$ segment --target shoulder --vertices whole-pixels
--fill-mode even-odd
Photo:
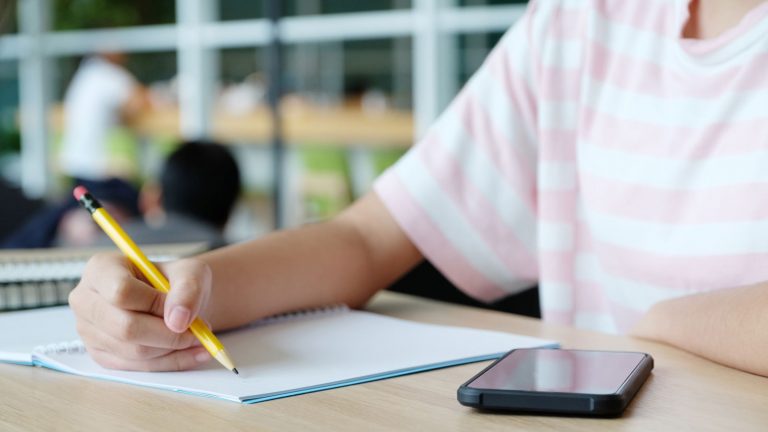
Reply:
[[[604,3],[624,3],[616,0],[531,0],[528,4],[527,10],[530,15],[537,19],[550,19],[564,13],[587,13],[591,11],[598,10],[605,7]]]
[[[510,34],[524,37],[534,51],[556,56],[560,55],[562,50],[568,50],[593,41],[606,41],[618,37],[628,37],[640,34],[663,35],[673,34],[680,10],[688,5],[686,0],[649,0],[639,1],[617,0],[531,0],[521,20]],[[502,42],[508,46],[513,36]]]
[[[545,40],[554,37],[559,38],[565,35],[576,36],[581,34],[587,17],[600,8],[599,3],[609,0],[531,0],[528,4],[526,11],[523,17],[523,24],[530,40]]]
[[[573,26],[579,20],[596,17],[603,20],[625,22],[636,22],[644,20],[653,20],[671,16],[681,7],[687,5],[686,0],[654,0],[638,1],[616,0],[531,0],[528,5],[526,14],[533,24],[546,24],[560,23],[565,26]]]

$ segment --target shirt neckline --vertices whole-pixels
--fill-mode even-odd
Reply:
[[[690,17],[689,5],[692,0],[683,0],[678,3],[675,23],[678,53],[682,58],[691,63],[702,65],[715,65],[725,63],[745,52],[768,34],[768,1],[762,3],[751,10],[733,27],[716,37],[708,39],[698,39],[686,38],[682,36],[684,27]]]

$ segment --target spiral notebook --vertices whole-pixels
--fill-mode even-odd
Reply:
[[[78,282],[89,258],[99,252],[114,252],[114,246],[104,248],[84,248],[80,249],[60,248],[9,250],[0,250],[0,311],[40,308],[67,304],[68,295]],[[204,243],[187,243],[143,246],[144,250],[153,261],[164,261],[203,252],[208,246]]]
[[[556,342],[509,333],[418,323],[340,307],[300,312],[266,319],[236,330],[217,334],[240,370],[239,378],[213,361],[198,369],[181,372],[153,373],[119,371],[102,368],[90,358],[77,338],[73,315],[67,307],[56,307],[37,310],[0,313],[0,329],[14,328],[17,332],[0,332],[0,361],[44,367],[78,375],[244,403],[254,403],[436,369],[497,358],[510,349],[533,347],[558,347]]]

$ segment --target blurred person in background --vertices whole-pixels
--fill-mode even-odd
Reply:
[[[169,156],[165,163],[158,181],[146,183],[139,194],[139,206],[142,216],[124,222],[122,226],[137,244],[155,244],[189,242],[204,242],[210,249],[225,245],[224,230],[241,192],[241,179],[237,163],[227,148],[220,144],[202,141],[191,141],[183,144]],[[63,246],[76,244],[83,239],[81,226],[87,226],[89,231],[87,237],[92,245],[112,245],[111,241],[93,222],[87,212],[72,211],[64,218],[56,244]]]
[[[83,185],[90,189],[97,183],[123,176],[123,171],[111,164],[107,144],[109,135],[125,120],[148,108],[149,104],[146,90],[124,66],[127,59],[125,54],[117,52],[105,52],[84,59],[77,70],[67,90],[64,101],[65,116],[60,165],[62,172],[73,179],[75,183]]]
[[[54,246],[54,240],[57,236],[60,224],[67,214],[78,208],[77,203],[73,203],[71,198],[65,198],[47,205],[29,217],[28,221],[15,230],[0,242],[0,248],[9,249],[45,248]],[[118,221],[125,221],[139,216],[138,197],[138,190],[132,185],[120,179],[114,178],[106,181],[94,182],[92,192],[98,196],[105,196],[104,205]],[[81,246],[90,245],[85,235],[73,235],[83,239]]]
[[[241,192],[240,172],[234,158],[225,146],[212,142],[192,141],[181,144],[166,160],[158,180],[147,182],[139,193],[134,193],[121,182],[114,179],[96,183],[96,188],[90,190],[96,197],[110,196],[101,202],[138,244],[152,244],[194,242],[204,242],[212,249],[224,245],[224,229]],[[23,248],[56,246],[73,247],[108,246],[113,244],[93,222],[88,214],[79,210],[76,201],[70,197],[55,207],[47,209],[6,240],[1,246],[7,248]]]

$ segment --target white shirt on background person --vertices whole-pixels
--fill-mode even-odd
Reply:
[[[65,96],[64,106],[66,114],[61,159],[61,167],[64,173],[73,177],[95,180],[109,178],[107,143],[108,134],[120,123],[121,110],[138,84],[129,72],[120,66],[100,57],[92,57],[84,60],[75,74]]]

